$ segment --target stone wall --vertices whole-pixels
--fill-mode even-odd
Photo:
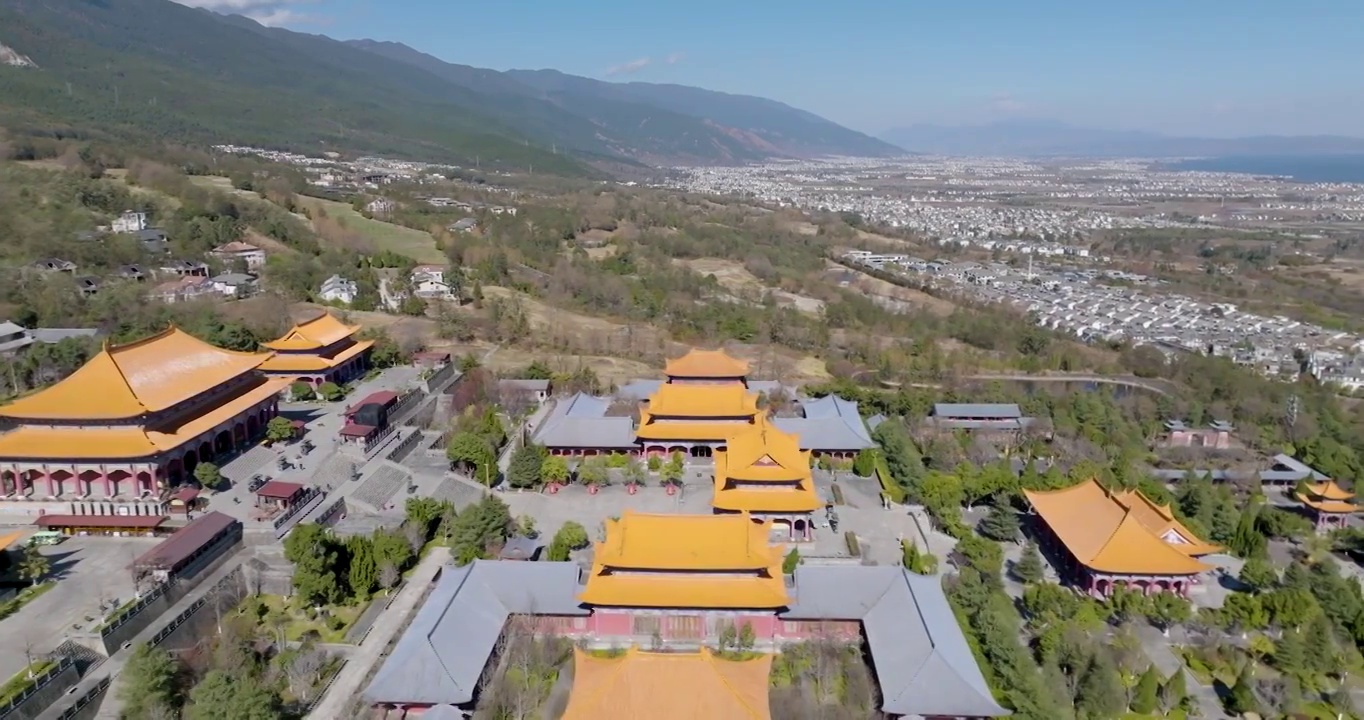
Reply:
[[[0,708],[0,720],[33,720],[60,698],[69,689],[79,681],[80,675],[74,663],[64,659],[57,669],[41,679],[36,690],[18,702]]]

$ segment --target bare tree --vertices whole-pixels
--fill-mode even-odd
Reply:
[[[392,589],[396,584],[400,576],[397,569],[391,562],[383,561],[380,565],[378,573],[378,578],[380,585],[386,589]]]
[[[411,547],[414,554],[419,554],[427,541],[425,530],[421,527],[414,523],[408,522],[404,522],[402,530],[404,537]]]
[[[327,652],[316,647],[309,643],[302,646],[286,666],[285,671],[291,692],[294,696],[305,700],[311,697],[330,657]]]

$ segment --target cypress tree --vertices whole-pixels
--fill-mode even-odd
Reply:
[[[1044,570],[1039,552],[1033,543],[1027,543],[1020,558],[1012,567],[1012,573],[1017,580],[1024,583],[1036,583],[1044,578]]]
[[[1157,709],[1159,703],[1160,677],[1154,666],[1149,666],[1146,672],[1141,675],[1133,691],[1130,706],[1132,712],[1142,714],[1151,714]]]
[[[1245,663],[1235,683],[1231,688],[1225,700],[1226,710],[1233,715],[1239,716],[1248,713],[1258,712],[1258,703],[1254,693],[1253,685],[1254,681],[1251,667],[1251,663]]]
[[[1168,713],[1183,706],[1188,695],[1187,688],[1187,681],[1182,667],[1175,671],[1166,681],[1161,689],[1161,705],[1163,710]]]

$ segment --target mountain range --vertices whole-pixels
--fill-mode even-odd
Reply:
[[[31,132],[61,132],[197,144],[236,143],[315,153],[326,150],[383,154],[490,166],[588,174],[592,164],[703,164],[824,155],[898,156],[900,148],[776,101],[673,85],[604,82],[548,70],[502,72],[448,63],[395,42],[346,41],[263,26],[245,17],[221,15],[163,0],[5,0],[0,5],[0,45],[32,63],[0,64],[0,124]]]
[[[1013,120],[973,126],[916,125],[890,130],[882,134],[883,139],[911,151],[945,155],[1010,156],[1156,157],[1322,155],[1364,153],[1364,139],[1339,136],[1259,136],[1235,138],[1178,137],[1138,131],[1117,131],[1078,127],[1050,120]]]

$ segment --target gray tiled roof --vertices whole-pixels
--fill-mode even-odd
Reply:
[[[874,446],[866,425],[858,412],[856,403],[836,396],[825,397],[801,402],[804,417],[794,418],[773,418],[772,422],[780,429],[799,436],[801,448],[822,451],[854,451]]]
[[[995,702],[944,594],[939,577],[917,575],[902,568],[883,566],[809,566],[796,568],[793,605],[780,616],[789,620],[843,619],[861,621],[882,696],[882,710],[890,715],[992,717],[1010,714]]]
[[[616,395],[621,398],[633,400],[644,401],[658,391],[664,381],[659,379],[636,379],[617,388]]]
[[[535,441],[547,447],[584,448],[629,448],[635,445],[634,419],[627,417],[605,417],[612,400],[579,393],[558,402],[535,433]]]
[[[933,413],[935,417],[970,419],[1021,418],[1022,414],[1018,404],[994,403],[938,403],[934,405]]]
[[[576,564],[559,562],[479,561],[464,567],[448,567],[363,694],[369,703],[460,704],[472,701],[479,679],[510,615],[517,614],[580,616],[589,614],[577,601],[579,569]]]
[[[422,712],[420,716],[421,720],[465,720],[465,714],[455,706],[448,704],[439,704],[431,707]]]

